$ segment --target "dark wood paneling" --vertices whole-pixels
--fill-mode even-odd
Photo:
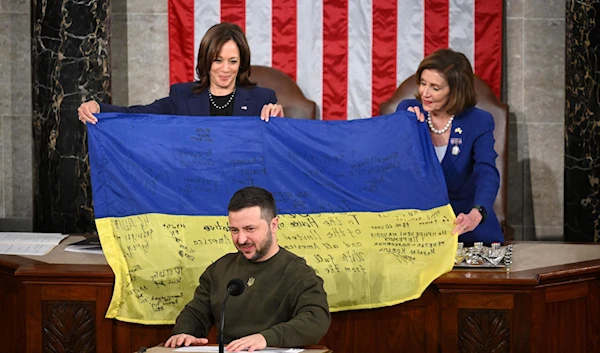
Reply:
[[[25,319],[23,313],[23,300],[19,300],[23,298],[22,287],[14,276],[0,272],[0,312],[4,318],[0,322],[0,335],[8,339],[2,339],[2,345],[7,352],[22,352],[24,348]],[[6,319],[8,318],[14,318],[14,320]]]
[[[544,327],[546,320],[546,307],[544,291],[542,290],[534,290],[531,295],[531,332],[530,353],[542,353],[544,344],[543,340],[545,336]],[[520,313],[516,313],[519,317],[523,317]],[[527,316],[522,319],[527,320]],[[516,331],[515,335],[519,334]]]
[[[96,286],[88,286],[74,285],[62,285],[58,286],[54,285],[48,285],[42,286],[41,291],[41,296],[43,300],[82,301],[95,301],[97,288]]]
[[[26,353],[37,353],[42,352],[42,310],[41,287],[40,285],[30,285],[25,287],[26,307],[23,311],[26,315]]]
[[[532,307],[531,302],[532,298],[531,293],[517,294],[514,297],[514,304],[511,319],[512,320],[511,327],[511,352],[528,352],[530,347],[531,339]]]
[[[545,292],[545,301],[548,303],[576,299],[580,298],[584,298],[588,296],[588,280],[579,280],[578,283],[575,280],[566,285],[562,285],[550,287],[549,286]]]
[[[600,352],[600,278],[590,282],[589,287],[589,295],[587,299],[589,311],[588,320],[587,341],[589,345],[588,348],[590,352]]]
[[[391,307],[376,309],[339,312],[332,314],[332,321],[328,334],[318,343],[338,352],[425,352],[426,340],[426,331],[427,311],[425,306],[407,306],[397,305]]]
[[[435,297],[430,304],[426,306],[426,325],[425,329],[426,335],[426,346],[425,353],[437,353],[441,352],[440,338],[441,326],[441,314],[440,316],[441,309],[440,305],[439,296],[437,293],[433,293]],[[427,292],[433,292],[432,290]]]
[[[118,321],[106,319],[105,316],[110,303],[113,289],[111,285],[101,284],[96,286],[96,326],[97,328],[96,343],[98,353],[129,352],[137,351],[137,349],[132,349],[125,351],[113,350],[113,324]]]
[[[171,325],[159,325],[147,326],[143,325],[133,324],[131,328],[131,348],[134,349],[129,351],[137,351],[141,347],[149,347],[163,343],[170,337],[173,326]]]
[[[42,312],[43,323],[42,340],[43,352],[52,353],[67,352],[92,353],[96,353],[96,317],[95,302],[73,301],[44,301]]]
[[[514,296],[511,294],[494,294],[490,293],[486,295],[482,295],[482,293],[474,294],[457,294],[457,304],[458,308],[486,309],[490,308],[499,309],[512,309],[514,304]]]
[[[112,347],[114,352],[137,352],[138,348],[143,347],[147,347],[148,342],[142,342],[144,343],[136,348],[131,344],[131,324],[122,321],[114,320],[112,328],[113,328],[112,335],[113,339],[112,343]]]
[[[439,295],[441,306],[441,347],[443,353],[453,353],[457,352],[458,346],[458,309],[457,294],[447,294],[443,292]]]
[[[593,313],[588,312],[587,298],[579,298],[577,299],[551,302],[546,304],[546,315],[547,319],[544,325],[544,336],[543,341],[545,344],[544,353],[562,353],[566,352],[573,353],[587,353],[592,352],[586,348],[587,332],[587,317]]]
[[[460,309],[458,313],[458,336],[458,351],[462,353],[487,353],[491,352],[498,353],[510,353],[510,316],[508,310],[468,309]]]

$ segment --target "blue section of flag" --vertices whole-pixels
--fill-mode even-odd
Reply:
[[[400,112],[395,114],[353,121],[316,121],[281,118],[275,118],[266,123],[257,117],[197,117],[106,113],[98,115],[99,121],[96,125],[87,124],[95,216],[99,218],[154,213],[178,215],[226,215],[228,202],[234,192],[243,187],[253,185],[263,187],[274,194],[280,214],[362,211],[378,212],[399,209],[432,209],[449,203],[444,177],[433,148],[426,125],[418,122],[412,113]]]

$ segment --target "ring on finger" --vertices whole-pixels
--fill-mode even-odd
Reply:
[[[465,230],[468,228],[466,226],[462,226],[462,229]]]

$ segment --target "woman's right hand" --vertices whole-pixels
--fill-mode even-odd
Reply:
[[[274,104],[270,103],[264,105],[261,111],[260,117],[262,121],[269,122],[270,116],[279,117],[284,117],[284,113],[282,105],[276,103]]]
[[[94,124],[96,124],[98,120],[93,114],[100,113],[100,106],[98,102],[91,100],[93,101],[88,101],[81,104],[78,109],[78,118],[81,122],[85,124],[88,122]]]
[[[420,122],[424,122],[425,118],[425,114],[424,116],[425,111],[421,111],[419,107],[417,106],[410,106],[412,107],[408,107],[407,110],[416,114],[417,118]]]

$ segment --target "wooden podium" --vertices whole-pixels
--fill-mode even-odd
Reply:
[[[518,243],[515,247],[512,270],[455,270],[435,280],[419,299],[391,307],[333,313],[330,330],[320,343],[337,353],[390,352],[533,352],[545,353],[580,352],[600,352],[600,244]],[[0,311],[3,315],[0,325],[3,352],[52,352],[71,351],[81,353],[135,352],[142,346],[151,347],[165,341],[170,336],[171,326],[146,326],[111,320],[104,317],[112,295],[114,276],[102,255],[67,253],[63,251],[64,245],[82,238],[70,237],[46,256],[34,258],[0,255]]]

